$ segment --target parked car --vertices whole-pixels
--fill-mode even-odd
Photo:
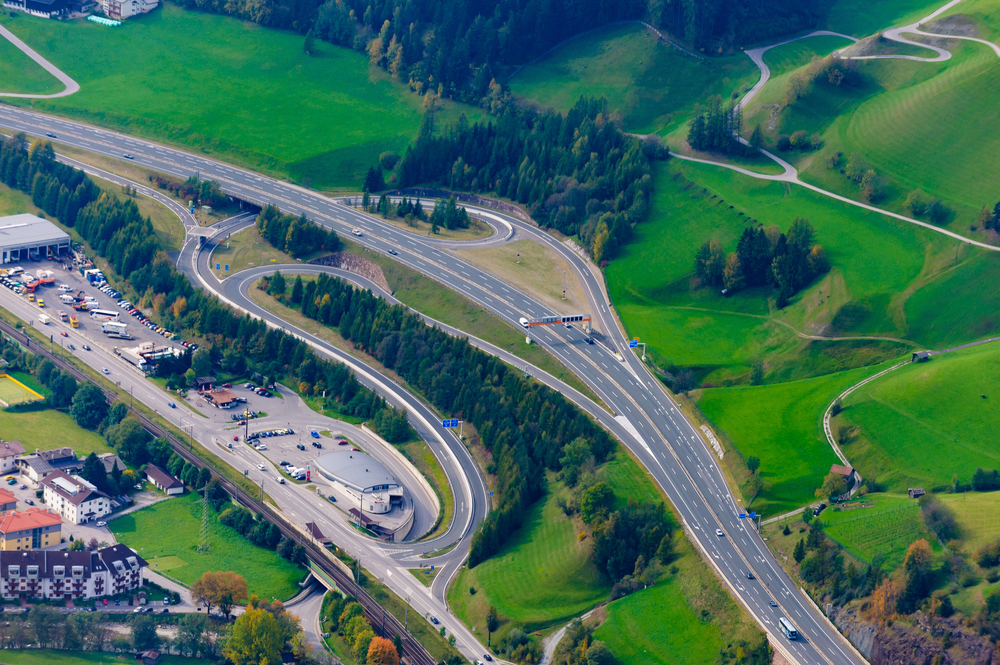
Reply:
[[[302,444],[297,444],[297,448],[302,451],[305,451],[305,446]]]

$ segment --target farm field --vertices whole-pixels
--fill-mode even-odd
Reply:
[[[611,296],[630,335],[641,338],[668,364],[695,369],[698,380],[718,384],[745,379],[751,360],[760,356],[765,362],[768,382],[801,378],[883,361],[907,351],[912,343],[856,339],[838,341],[806,340],[796,333],[848,338],[867,335],[907,338],[903,291],[932,279],[954,253],[957,245],[918,228],[849,207],[801,188],[786,189],[781,183],[766,182],[707,166],[673,161],[656,165],[653,211],[648,219],[635,227],[635,238],[606,269]],[[698,246],[714,237],[719,239],[725,252],[734,251],[742,229],[755,222],[787,229],[796,216],[809,219],[834,268],[798,294],[784,311],[773,310],[774,294],[771,289],[750,289],[724,299],[712,288],[693,288],[693,260]]]
[[[303,54],[301,36],[209,13],[187,11],[167,2],[160,10],[130,21],[115,31],[83,20],[60,22],[20,15],[15,20],[4,15],[0,22],[82,85],[81,91],[67,98],[35,102],[36,109],[197,149],[255,168],[266,170],[318,188],[356,187],[382,151],[403,151],[418,129],[422,114],[422,98],[389,81],[386,74],[370,72],[366,56],[318,41],[315,55]],[[16,86],[9,71],[0,68],[0,90]],[[457,117],[456,106],[448,102],[439,123]],[[465,108],[473,118],[481,115],[473,109]]]
[[[91,431],[80,428],[68,414],[52,409],[37,411],[21,413],[11,413],[0,409],[0,432],[4,432],[2,439],[17,439],[23,444],[26,451],[32,452],[36,449],[48,450],[65,446],[71,446],[78,456],[85,456],[92,452],[99,454],[114,451],[106,443],[102,437]]]
[[[293,596],[298,590],[297,583],[306,575],[302,569],[279,557],[276,553],[252,544],[232,529],[219,523],[217,514],[210,517],[210,540],[211,550],[207,555],[196,552],[200,533],[202,504],[197,503],[197,494],[187,494],[181,497],[169,499],[111,521],[109,527],[119,541],[142,553],[143,557],[154,562],[157,558],[166,557],[164,570],[169,577],[189,586],[209,571],[235,571],[247,579],[249,593],[268,598],[273,597],[283,600]],[[170,529],[161,528],[165,524],[170,524]]]
[[[908,365],[858,390],[847,399],[834,427],[835,433],[842,426],[858,428],[854,439],[843,450],[865,477],[873,477],[897,491],[903,491],[908,487],[948,487],[955,473],[964,482],[969,482],[976,468],[1000,468],[1000,454],[994,441],[1000,418],[990,401],[1000,396],[994,394],[997,372],[1000,367],[1000,346],[991,343],[934,357],[929,362]]]
[[[0,92],[9,93],[48,94],[57,93],[65,87],[55,78],[5,38],[0,38]]]
[[[638,25],[622,25],[608,28],[569,42],[538,62],[524,68],[510,82],[512,92],[532,103],[565,111],[570,109],[582,95],[607,98],[611,109],[621,112],[625,130],[641,134],[666,132],[687,119],[696,104],[713,95],[721,95],[727,99],[733,91],[744,92],[756,82],[758,74],[750,59],[741,54],[707,60],[699,60],[684,54],[667,44],[658,43],[655,35]]]
[[[827,535],[840,543],[859,558],[869,563],[877,556],[883,556],[883,569],[892,570],[901,564],[908,548],[912,543],[921,538],[926,538],[935,552],[941,552],[941,547],[937,540],[924,526],[917,501],[909,499],[907,495],[898,495],[878,493],[867,495],[864,502],[854,501],[847,506],[863,505],[868,506],[838,510],[836,506],[829,508],[820,515]]]
[[[824,436],[822,428],[822,415],[828,405],[847,387],[885,368],[877,366],[852,370],[814,378],[771,385],[705,389],[690,393],[698,406],[715,425],[724,432],[744,457],[757,456],[761,461],[759,473],[764,487],[763,494],[752,503],[753,508],[767,517],[786,512],[815,501],[814,492],[821,484],[831,465],[840,463]]]

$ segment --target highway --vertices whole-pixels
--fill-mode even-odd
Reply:
[[[601,343],[589,346],[582,331],[557,327],[531,330],[531,338],[549,350],[595,391],[613,414],[557,381],[558,389],[596,418],[636,455],[677,508],[688,532],[735,596],[768,633],[773,644],[798,664],[855,664],[865,662],[794,586],[748,521],[738,519],[739,507],[729,492],[712,452],[661,385],[631,351],[612,313],[597,276],[579,255],[526,222],[492,211],[479,210],[481,214],[514,232],[489,239],[490,244],[530,237],[558,252],[571,266],[587,294]],[[38,136],[54,133],[55,141],[117,158],[129,151],[137,164],[185,178],[196,171],[204,178],[217,180],[228,194],[259,204],[273,203],[292,215],[304,212],[311,219],[345,234],[358,227],[364,235],[356,240],[373,251],[396,250],[394,258],[462,294],[515,325],[520,316],[534,317],[552,313],[549,309],[495,277],[449,252],[451,243],[415,235],[311,191],[177,149],[21,109],[0,107],[0,126]],[[189,243],[179,259],[180,268],[227,301],[241,308],[239,280],[231,277],[221,284],[205,270],[206,252]],[[266,312],[255,314],[308,340],[318,350],[338,358],[336,350],[315,340]],[[802,638],[788,642],[777,628],[777,616],[785,616],[797,625]],[[384,561],[412,556],[412,550],[385,546]],[[349,364],[364,382],[378,377],[351,357]],[[431,600],[439,613],[443,590],[433,587]],[[411,408],[407,396],[394,396],[390,401]],[[528,371],[551,385],[553,380],[530,366]],[[453,628],[464,646],[469,632]],[[465,478],[473,483],[479,472],[472,471]],[[371,559],[363,563],[379,575],[373,564]],[[355,534],[350,534],[351,545],[357,547]],[[466,541],[452,552],[462,552]],[[751,570],[757,579],[747,579]]]

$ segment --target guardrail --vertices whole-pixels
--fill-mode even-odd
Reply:
[[[397,619],[383,608],[349,575],[335,565],[326,550],[311,542],[302,540],[300,544],[305,548],[311,565],[323,572],[325,576],[333,581],[341,591],[351,596],[362,605],[365,615],[375,630],[390,640],[396,634],[400,635],[403,647],[403,659],[411,665],[435,665],[436,662],[423,645],[412,636]],[[133,410],[132,414],[137,417],[144,430],[155,438],[163,437],[168,441],[173,451],[190,463],[210,470],[213,478],[217,478],[221,486],[241,505],[264,517],[278,527],[284,537],[299,541],[299,533],[268,505],[239,490],[239,486],[216,472],[203,460],[168,431],[143,414]],[[79,382],[94,383],[88,376],[36,341],[33,349],[26,332],[22,332],[0,320],[0,331],[27,348],[33,353],[43,356],[60,369],[72,375]],[[109,404],[119,400],[117,393],[99,386]]]

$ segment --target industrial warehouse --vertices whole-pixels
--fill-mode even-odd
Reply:
[[[0,265],[19,261],[40,260],[69,251],[70,247],[70,236],[52,223],[31,214],[20,214],[0,218]]]

